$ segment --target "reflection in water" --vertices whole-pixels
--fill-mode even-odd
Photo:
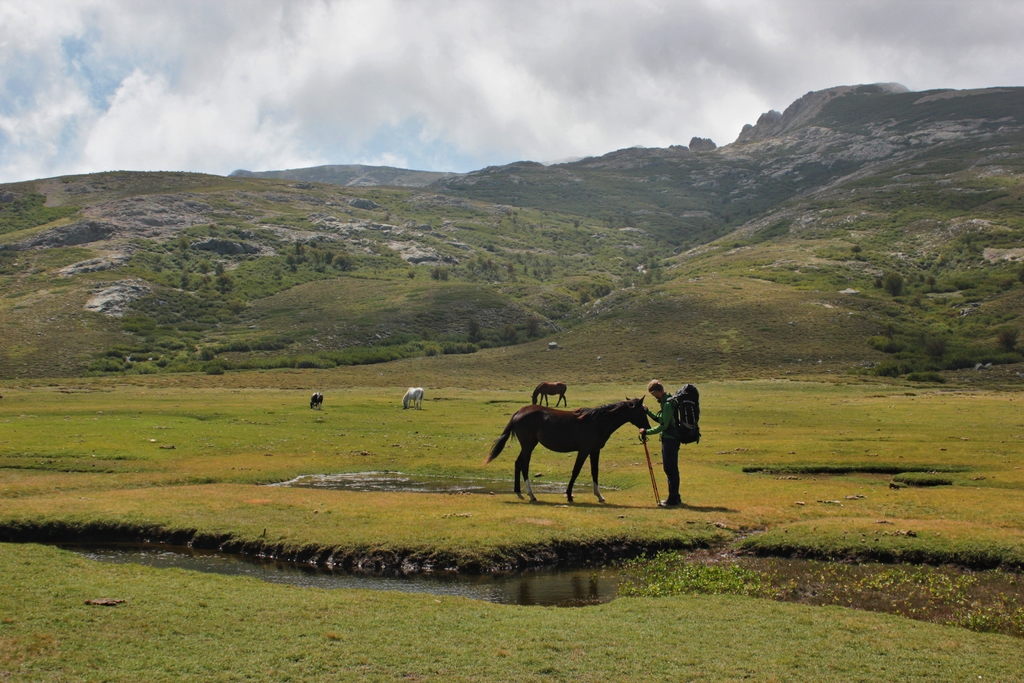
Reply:
[[[349,588],[417,592],[464,597],[505,604],[556,606],[583,606],[609,602],[615,598],[618,590],[618,571],[611,569],[541,569],[506,575],[468,575],[452,573],[381,576],[347,573],[341,570],[194,549],[153,544],[81,546],[66,545],[62,546],[93,560],[116,563],[134,563],[161,568],[173,567],[203,572],[253,577],[272,582],[312,588]]]
[[[410,475],[399,472],[380,471],[354,473],[302,475],[291,480],[270,485],[275,486],[370,492],[386,492],[503,494],[512,493],[513,485],[511,478],[493,480],[464,477],[448,477],[425,475]],[[535,478],[531,480],[534,492],[563,494],[568,483],[539,481]],[[604,490],[616,490],[605,485]]]

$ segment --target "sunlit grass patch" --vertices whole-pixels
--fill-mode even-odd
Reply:
[[[740,549],[761,555],[842,560],[857,559],[916,563],[949,564],[981,569],[1002,567],[1024,568],[1024,534],[1021,530],[945,519],[929,519],[886,516],[873,519],[858,517],[840,517],[824,518],[777,526],[742,540],[739,544]],[[893,495],[903,495],[903,490]]]

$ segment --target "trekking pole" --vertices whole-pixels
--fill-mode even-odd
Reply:
[[[656,498],[656,505],[660,505],[661,501],[657,486],[654,472],[650,457],[646,438],[641,437],[641,440],[644,446],[648,466],[653,490]]]

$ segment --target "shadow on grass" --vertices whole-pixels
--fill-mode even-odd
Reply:
[[[725,507],[699,506],[692,506],[684,504],[675,507],[665,508],[658,507],[653,504],[618,504],[606,502],[602,503],[594,501],[575,501],[571,503],[564,501],[547,501],[539,499],[533,503],[527,500],[508,500],[503,503],[507,505],[528,505],[532,507],[560,507],[564,508],[579,507],[606,509],[639,510],[643,509],[686,510],[698,512],[736,513],[740,511]]]
[[[678,509],[684,509],[697,512],[709,512],[732,513],[737,513],[740,511],[726,507],[704,506],[696,506],[683,503],[679,507]]]

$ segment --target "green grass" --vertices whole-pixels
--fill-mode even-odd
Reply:
[[[704,596],[655,599],[623,598],[602,606],[574,609],[500,606],[458,598],[348,590],[301,589],[262,583],[256,580],[123,565],[101,565],[50,547],[0,545],[0,566],[5,578],[0,594],[0,669],[15,680],[177,681],[186,678],[214,681],[347,680],[646,680],[790,680],[796,677],[821,681],[977,679],[1010,681],[1024,675],[1019,640],[839,608],[814,608],[732,596]],[[125,599],[118,607],[88,606],[85,600],[105,597]]]
[[[815,605],[841,605],[967,628],[981,632],[997,632],[1020,637],[1024,634],[1024,611],[1019,572],[987,571],[960,571],[955,568],[913,567],[866,563],[857,564],[767,559],[738,556],[724,562],[673,552],[663,552],[649,558],[639,558],[625,563],[620,594],[635,597],[659,597],[694,594],[709,595],[742,595]]]
[[[439,356],[329,370],[164,375],[5,385],[0,405],[0,525],[6,538],[163,538],[239,550],[262,548],[282,556],[403,558],[472,570],[523,562],[568,548],[584,554],[609,544],[670,548],[733,543],[757,553],[958,564],[977,567],[1024,566],[1024,529],[1016,512],[1024,485],[1019,452],[1018,394],[908,390],[897,385],[754,381],[701,383],[703,440],[681,451],[683,508],[654,508],[644,456],[631,428],[619,431],[601,454],[605,505],[594,502],[584,474],[573,506],[551,493],[532,506],[511,496],[344,492],[259,486],[307,473],[387,470],[511,481],[514,447],[485,468],[482,463],[492,440],[533,387],[515,383],[528,351],[558,377],[571,355],[522,346],[463,356]],[[109,679],[200,677],[300,678],[417,676],[477,679],[583,675],[628,680],[642,661],[674,678],[681,670],[713,680],[751,677],[868,680],[883,674],[928,681],[940,670],[1016,679],[1016,659],[996,655],[1016,641],[896,618],[731,596],[625,599],[591,610],[523,609],[420,596],[300,590],[182,572],[98,565],[48,549],[0,545],[5,582],[0,594],[6,670],[31,680],[56,672],[73,681],[100,665]],[[569,406],[595,405],[639,394],[646,383],[583,385],[570,377]],[[888,467],[951,472],[953,486],[889,489]],[[566,481],[572,457],[540,449],[534,455],[532,472],[542,481]],[[411,383],[428,387],[423,411],[401,411],[401,395]],[[98,596],[127,598],[121,608],[86,607],[81,601]],[[798,469],[832,461],[848,465],[843,474]],[[315,387],[327,395],[323,411],[308,410],[308,395]],[[408,644],[440,628],[436,647],[410,648]],[[800,474],[745,473],[755,464]]]
[[[602,453],[602,484],[619,489],[607,492],[608,506],[594,504],[585,474],[577,485],[577,505],[565,507],[562,497],[544,494],[536,507],[505,497],[389,493],[377,495],[256,486],[305,474],[386,470],[511,481],[515,447],[485,468],[481,463],[516,405],[528,402],[530,388],[478,390],[444,386],[468,358],[441,355],[389,364],[384,377],[375,365],[323,371],[137,377],[133,386],[98,379],[50,387],[5,389],[0,412],[7,435],[0,443],[0,522],[22,528],[88,529],[92,525],[190,531],[243,543],[265,543],[297,552],[307,547],[370,548],[425,555],[441,553],[473,567],[552,543],[589,544],[618,539],[683,547],[728,538],[741,529],[768,529],[747,542],[784,544],[786,553],[947,558],[966,564],[1022,564],[1024,531],[1014,513],[1024,485],[1015,443],[1019,440],[1014,394],[883,391],[879,387],[782,382],[702,382],[702,442],[682,449],[684,508],[670,513],[653,508],[643,454],[630,429],[619,430]],[[601,404],[642,392],[642,386],[569,384],[570,407]],[[917,536],[888,536],[871,546],[842,540],[843,531],[858,530],[880,518],[917,532]],[[572,458],[541,449],[534,456],[533,471],[547,481],[567,481]],[[889,488],[890,477],[901,472],[953,481],[951,486]],[[428,386],[424,411],[401,411],[400,402],[405,386]],[[323,411],[308,410],[308,394],[322,389],[327,397]],[[377,388],[344,385],[373,377]],[[509,355],[495,348],[480,354]],[[469,518],[443,516],[465,512]]]
[[[71,216],[78,212],[77,207],[64,206],[60,207],[50,207],[44,206],[47,197],[43,194],[31,193],[18,197],[7,203],[0,203],[0,235],[46,224],[61,218]]]

